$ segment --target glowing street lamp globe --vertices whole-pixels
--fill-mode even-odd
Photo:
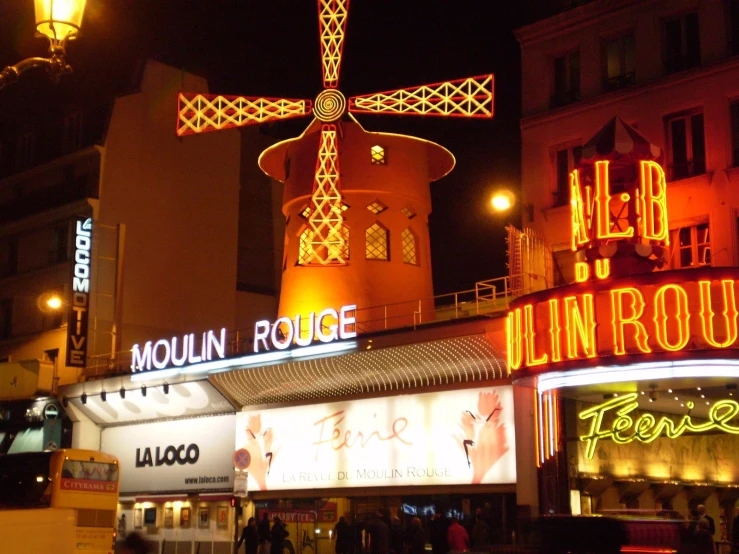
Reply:
[[[57,295],[50,295],[46,300],[46,306],[53,310],[59,310],[62,306],[62,299]]]
[[[491,199],[491,204],[494,210],[498,212],[506,212],[512,208],[514,199],[513,194],[508,191],[499,191],[494,194]]]
[[[39,34],[47,37],[53,43],[59,43],[76,38],[82,23],[86,0],[35,0],[35,9],[36,27]]]

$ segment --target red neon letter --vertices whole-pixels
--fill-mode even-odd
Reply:
[[[739,314],[737,310],[734,286],[734,280],[721,280],[724,307],[723,316],[726,333],[726,340],[721,342],[715,339],[714,319],[714,312],[712,308],[710,285],[710,281],[699,281],[700,301],[701,305],[700,314],[704,340],[712,346],[719,348],[724,348],[729,346],[735,342],[737,338],[737,318]]]
[[[686,346],[690,337],[689,326],[688,296],[686,291],[681,286],[674,284],[668,284],[659,288],[654,297],[655,307],[655,313],[654,317],[655,325],[655,338],[658,344],[664,349],[670,351],[676,351],[680,350]],[[668,291],[674,291],[675,297],[669,304],[675,306],[676,310],[675,316],[677,328],[677,341],[671,344],[668,337],[667,321],[668,317],[666,310],[666,295]]]
[[[591,358],[596,356],[595,322],[594,311],[594,301],[592,293],[582,294],[582,308],[576,296],[564,297],[565,317],[565,325],[567,340],[567,355],[568,359],[576,359],[579,355],[578,342],[582,347],[583,352],[586,357]]]
[[[534,310],[532,304],[526,304],[524,308],[525,327],[524,336],[526,343],[526,365],[530,367],[547,363],[548,357],[546,353],[542,354],[540,357],[536,357],[536,333],[534,327]]]
[[[627,288],[617,289],[611,290],[612,320],[614,347],[614,355],[622,355],[626,353],[624,333],[624,327],[627,325],[633,325],[635,329],[634,339],[640,351],[644,353],[651,353],[647,340],[648,335],[644,326],[639,320],[643,313],[645,304],[642,294],[638,289],[629,287]],[[631,314],[628,318],[624,314],[624,297],[629,297]]]
[[[641,178],[640,197],[638,204],[641,220],[641,233],[644,239],[658,241],[668,244],[667,210],[666,195],[666,182],[664,172],[660,165],[652,161],[640,161]]]
[[[590,217],[590,206],[585,204],[584,205],[578,170],[574,170],[570,173],[571,209],[572,233],[572,250],[575,251],[580,246],[590,241],[590,229],[589,225]]]
[[[507,359],[509,372],[520,368],[522,364],[522,341],[521,318],[521,308],[516,308],[508,313],[506,323],[507,351]]]
[[[560,340],[561,332],[559,302],[557,298],[548,300],[549,306],[550,329],[551,351],[551,362],[557,362],[561,361],[561,344]]]
[[[599,161],[595,163],[595,202],[597,213],[596,223],[597,234],[597,238],[601,240],[632,237],[634,233],[633,227],[629,226],[623,231],[613,231],[611,223],[611,212],[610,205],[612,198],[610,195],[609,174],[608,169],[609,161]]]

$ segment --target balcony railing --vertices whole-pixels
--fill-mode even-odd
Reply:
[[[495,316],[506,311],[513,297],[509,276],[477,282],[473,289],[409,301],[364,308],[356,310],[356,329],[359,336],[371,333],[403,329],[415,330],[431,324],[447,321],[480,316]],[[118,352],[117,360],[111,360],[108,354],[89,360],[86,372],[87,377],[111,375],[130,372],[132,356],[130,351]],[[252,353],[253,349],[253,329],[230,331],[227,336],[227,356]]]

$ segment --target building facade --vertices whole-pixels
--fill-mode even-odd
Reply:
[[[273,236],[282,234],[280,225],[273,229],[274,205],[279,210],[279,192],[270,181],[253,168],[258,152],[271,142],[268,136],[236,131],[181,142],[171,131],[176,112],[176,90],[180,85],[207,91],[206,80],[151,60],[136,70],[133,87],[99,94],[84,91],[84,79],[67,84],[77,102],[70,106],[64,102],[65,95],[22,118],[5,113],[9,123],[3,127],[0,196],[0,370],[3,384],[0,399],[21,401],[56,396],[59,386],[127,370],[133,345],[149,337],[225,326],[234,331],[276,311],[280,254]],[[2,452],[31,448],[29,439],[12,446],[19,429],[16,424],[3,430]],[[34,449],[60,443],[46,441],[36,432]],[[60,304],[52,310],[45,301],[57,296]],[[229,348],[238,350],[237,333],[230,337]],[[69,432],[61,443],[69,445]]]
[[[739,256],[737,214],[739,203],[733,184],[739,174],[739,3],[731,1],[687,2],[624,2],[593,1],[517,30],[522,53],[522,196],[525,225],[536,230],[554,249],[556,288],[519,298],[509,314],[509,361],[516,385],[532,387],[536,406],[542,508],[558,512],[605,513],[609,510],[637,510],[688,517],[702,503],[716,522],[715,541],[726,541],[735,511],[737,476],[730,470],[736,459],[736,430],[713,424],[717,411],[734,409],[736,389],[733,294]],[[711,318],[725,309],[726,319]]]

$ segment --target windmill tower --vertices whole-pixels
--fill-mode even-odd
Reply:
[[[315,116],[301,136],[278,143],[263,152],[258,163],[264,172],[285,184],[282,208],[286,221],[282,284],[279,315],[290,317],[353,304],[358,306],[357,320],[362,331],[383,328],[388,317],[393,327],[412,323],[414,317],[393,319],[394,311],[408,314],[410,305],[400,303],[433,296],[428,225],[431,208],[429,183],[448,174],[455,164],[452,154],[440,145],[414,137],[395,134],[366,132],[352,114],[361,113],[484,118],[493,117],[493,75],[487,75],[347,98],[337,89],[350,0],[318,0],[320,36],[324,88],[314,100],[180,93],[177,132],[180,136],[308,115]],[[396,304],[386,309],[370,310],[366,308]]]

